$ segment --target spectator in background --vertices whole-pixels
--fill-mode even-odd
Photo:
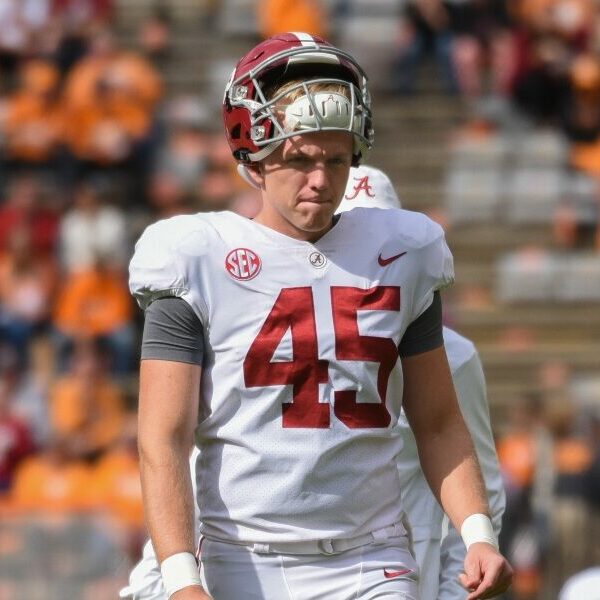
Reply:
[[[590,529],[588,534],[590,539],[596,541],[600,540],[600,415],[596,414],[592,414],[589,419],[590,425],[590,442],[593,452],[593,458],[590,465],[584,475],[585,494],[590,512]],[[600,544],[595,543],[592,548],[590,559],[590,563],[600,565]]]
[[[65,117],[64,107],[59,96],[59,72],[51,62],[39,60],[32,60],[23,63],[20,73],[20,86],[9,98],[4,128],[6,157],[11,165],[23,165],[28,167],[41,166],[57,169],[59,156],[64,137]]]
[[[6,251],[0,254],[0,336],[14,347],[18,354],[20,364],[25,367],[29,364],[29,350],[34,335],[41,332],[48,321],[57,279],[57,271],[53,254],[36,254],[29,232],[24,228],[15,228],[10,235]]]
[[[523,0],[514,5],[514,14],[521,27],[518,74],[515,81],[514,96],[518,106],[538,122],[555,124],[560,116],[569,93],[571,65],[574,57],[589,49],[595,21],[595,10],[592,0]]]
[[[171,20],[170,13],[166,6],[159,4],[141,24],[137,35],[138,41],[138,45],[145,57],[149,59],[155,66],[160,66],[170,54],[172,41]]]
[[[37,254],[47,254],[55,251],[59,221],[59,215],[51,208],[43,205],[40,179],[28,173],[23,173],[11,178],[5,193],[5,201],[0,207],[0,253],[8,248],[11,235],[16,230],[21,229],[31,241],[33,250]]]
[[[134,340],[135,336],[132,323],[132,306],[128,293],[123,271],[111,265],[110,258],[97,254],[94,263],[87,269],[68,274],[57,300],[53,317],[58,355],[59,370],[64,370],[69,354],[79,339],[87,340],[96,339],[105,343],[111,352],[112,368],[115,373],[122,376],[130,373],[132,366]]]
[[[91,459],[99,457],[121,436],[125,422],[125,399],[123,390],[111,379],[107,366],[108,357],[106,352],[99,343],[91,341],[84,341],[77,344],[71,360],[69,370],[52,385],[50,392],[50,417],[54,434],[58,442],[68,447],[73,456],[83,459]]]
[[[36,354],[32,352],[35,358],[26,370],[17,361],[12,359],[16,357],[14,349],[7,345],[0,345],[0,352],[5,362],[0,374],[3,383],[11,400],[12,409],[17,417],[27,424],[30,429],[34,445],[38,448],[46,444],[50,437],[50,429],[48,405],[48,378],[45,377]]]
[[[197,210],[206,211],[231,210],[236,201],[238,194],[246,198],[248,189],[239,176],[235,164],[231,160],[231,154],[227,143],[223,136],[213,134],[206,171],[199,177],[196,198]]]
[[[6,89],[10,89],[21,58],[35,53],[39,44],[43,39],[42,33],[49,20],[51,0],[0,0],[0,84]]]
[[[83,110],[94,105],[94,101],[100,87],[116,88],[123,91],[128,97],[148,114],[153,112],[163,93],[162,81],[155,69],[139,54],[120,49],[110,30],[101,29],[95,33],[90,42],[90,51],[73,67],[66,80],[65,95],[67,108],[71,111]]]
[[[19,464],[14,476],[13,485],[9,496],[11,508],[17,512],[38,513],[55,513],[67,516],[90,510],[91,503],[90,492],[93,488],[93,472],[90,466],[83,461],[74,458],[65,442],[52,440],[43,447],[40,452],[28,458]]]
[[[505,483],[506,499],[506,506],[500,538],[500,546],[504,554],[509,556],[514,570],[513,585],[509,596],[517,600],[536,600],[543,587],[543,573],[547,556],[548,536],[548,528],[545,514],[539,511],[535,501],[535,497],[539,483],[538,479],[542,476],[541,457],[547,436],[541,420],[541,405],[539,397],[532,396],[512,402],[507,431],[499,437],[497,444],[498,457]]]
[[[452,55],[452,36],[448,11],[446,6],[442,0],[409,0],[406,5],[404,18],[399,34],[397,53],[397,59],[394,76],[398,92],[402,94],[412,94],[415,90],[418,66],[428,52],[433,51],[439,65],[443,84],[447,93],[453,94],[458,91],[456,76]]]
[[[569,79],[568,75],[570,54],[568,50],[560,40],[554,37],[547,36],[532,40],[526,53],[527,59],[527,64],[516,79],[513,96],[517,106],[538,125],[555,125],[561,112],[569,92]]]
[[[114,10],[114,0],[51,0],[54,14],[59,16],[68,23],[75,23],[80,26],[90,27],[94,25],[103,25],[105,26],[111,22]]]
[[[102,194],[100,181],[85,180],[76,187],[74,194],[74,200],[72,208],[66,212],[62,220],[59,239],[61,262],[68,272],[87,270],[92,268],[97,256],[104,256],[114,268],[124,268],[129,250],[127,240],[127,225],[125,216],[122,210],[107,203]]]
[[[173,174],[187,193],[194,193],[197,179],[203,175],[206,168],[215,143],[214,130],[214,121],[202,100],[193,96],[179,96],[170,101],[165,108],[163,121],[164,133],[164,141],[156,159],[156,170],[161,171],[167,171]],[[229,157],[228,164],[233,164]]]
[[[180,214],[186,214],[192,212],[191,201],[191,197],[178,174],[169,169],[159,169],[151,175],[148,194],[150,207],[152,212],[148,216],[145,226],[156,220],[167,218]]]
[[[236,186],[230,169],[217,163],[211,162],[206,171],[199,179],[198,192],[196,199],[196,206],[198,211],[210,211],[229,210],[234,200],[236,193]]]
[[[571,398],[565,395],[546,398],[545,407],[546,422],[552,436],[553,482],[553,491],[551,511],[552,547],[547,571],[551,589],[557,589],[566,578],[587,566],[590,553],[597,540],[591,540],[588,534],[589,530],[588,512],[586,506],[585,475],[593,460],[593,451],[589,441],[580,430],[579,416]]]
[[[114,0],[53,0],[53,25],[57,38],[53,54],[54,59],[63,74],[67,73],[75,63],[82,59],[89,49],[90,39],[94,31],[100,28],[106,28],[112,20],[114,9]]]
[[[144,145],[150,135],[153,122],[153,115],[136,97],[125,80],[107,78],[96,81],[96,92],[92,100],[84,106],[70,110],[66,136],[67,146],[78,164],[77,173],[119,167],[134,169],[138,174],[141,169],[141,162],[144,158]]]
[[[35,447],[31,428],[25,419],[19,413],[15,407],[16,396],[12,394],[19,370],[18,359],[10,347],[0,346],[0,496],[6,494],[10,488],[15,470],[20,462],[33,451]]]
[[[468,99],[476,99],[484,95],[487,90],[486,79],[490,80],[489,90],[492,95],[508,97],[514,80],[517,61],[515,40],[505,2],[498,0],[447,0],[445,4],[449,14],[450,28],[453,33],[452,53],[459,89],[462,95]]]
[[[569,160],[571,167],[595,179],[596,185],[600,187],[600,59],[594,53],[586,52],[575,58],[572,64],[570,72],[571,84],[570,94],[564,108],[562,116],[562,127],[572,143]],[[600,251],[600,225],[596,222],[595,247]],[[596,197],[600,211],[600,191],[596,191]],[[576,239],[576,230],[572,238]]]
[[[328,16],[322,2],[318,0],[260,0],[256,3],[260,35],[265,39],[282,32],[291,31],[302,31],[321,37],[327,37],[329,31]]]
[[[562,126],[569,139],[577,143],[592,143],[597,141],[600,133],[600,60],[593,53],[584,53],[574,59],[570,71],[570,92],[564,109]]]
[[[101,30],[92,37],[90,53],[73,67],[65,83],[65,97],[69,120],[67,132],[67,145],[74,159],[73,166],[75,175],[97,170],[122,172],[128,175],[137,191],[143,190],[153,143],[154,113],[163,92],[163,85],[159,75],[152,65],[138,53],[120,50],[109,30]]]
[[[590,44],[593,34],[595,10],[593,0],[520,0],[511,7],[514,14],[518,21],[525,29],[530,38],[545,39],[555,38],[568,48],[577,52],[585,50]]]
[[[119,532],[118,538],[124,538],[128,554],[132,560],[138,560],[143,542],[147,534],[145,527],[137,446],[137,414],[128,414],[121,435],[110,445],[94,467],[94,494],[96,509],[105,512]]]
[[[575,58],[571,70],[571,91],[563,113],[563,127],[569,138],[573,143],[571,150],[570,161],[572,167],[583,172],[595,177],[600,177],[600,60],[594,54],[588,53]]]

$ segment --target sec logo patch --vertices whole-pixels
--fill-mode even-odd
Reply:
[[[229,252],[225,260],[225,267],[229,274],[236,279],[244,281],[250,280],[257,276],[261,269],[262,264],[259,256],[252,251],[246,248],[237,248]]]

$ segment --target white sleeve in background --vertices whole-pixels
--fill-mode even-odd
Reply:
[[[472,343],[451,330],[444,328],[444,337],[456,391],[462,413],[473,440],[484,479],[494,531],[498,536],[505,507],[505,494],[494,443],[490,422],[484,375],[479,357]],[[459,574],[463,572],[463,565],[466,549],[460,535],[453,526],[449,525],[447,534],[441,543],[439,590],[437,600],[463,600],[468,596],[458,579]]]
[[[468,593],[462,586],[458,578],[459,574],[464,572],[464,562],[466,551],[464,544],[460,535],[452,525],[449,525],[447,533],[441,543],[439,581],[438,596],[439,600],[466,600]]]
[[[166,592],[163,586],[160,569],[153,547],[149,539],[144,546],[142,558],[133,568],[129,577],[129,584],[120,590],[118,598],[136,600],[167,600]]]
[[[162,580],[159,564],[153,547],[149,539],[144,546],[142,558],[133,568],[129,577],[129,584],[120,590],[119,595],[120,599],[139,600],[168,600]],[[196,499],[196,483],[195,466],[199,451],[195,446],[190,456],[190,467],[192,475],[193,495]],[[199,528],[199,510],[195,501],[195,516],[194,520],[195,534],[195,544],[198,544],[200,535]]]
[[[464,600],[468,595],[458,580],[458,575],[462,572],[466,549],[459,534],[450,526],[447,536],[443,534],[444,513],[430,489],[420,468],[415,439],[403,414],[398,424],[405,443],[398,462],[399,473],[402,484],[402,500],[412,532],[415,557],[420,569],[419,592],[421,600]],[[484,376],[480,361],[473,343],[444,326],[444,342],[460,407],[473,440],[480,464],[486,487],[492,520],[496,534],[500,531],[501,520],[505,505],[505,495],[490,424]]]

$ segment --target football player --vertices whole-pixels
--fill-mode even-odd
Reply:
[[[287,33],[263,41],[239,61],[226,88],[223,111],[227,136],[234,156],[261,191],[263,205],[253,221],[228,212],[175,217],[149,226],[138,242],[130,267],[130,288],[146,313],[140,374],[139,443],[145,514],[167,595],[175,600],[299,599],[392,598],[416,599],[418,568],[409,550],[396,459],[403,443],[394,432],[402,402],[417,443],[423,472],[468,547],[461,581],[469,591],[468,600],[490,598],[508,588],[512,569],[499,553],[475,451],[457,402],[442,339],[440,289],[453,281],[452,259],[440,227],[419,213],[359,208],[333,217],[345,190],[351,165],[358,165],[373,139],[367,77],[353,58],[325,41],[302,33]],[[195,436],[200,451],[196,466],[202,542],[201,563],[194,556],[193,498],[187,458]]]
[[[403,439],[403,448],[398,458],[398,466],[401,482],[403,507],[406,512],[411,529],[414,554],[420,569],[419,594],[421,600],[464,600],[467,594],[459,579],[466,554],[466,547],[453,525],[445,522],[443,511],[432,493],[420,467],[416,441],[403,411],[397,423]],[[499,536],[505,505],[505,493],[490,423],[484,374],[476,348],[472,342],[445,326],[443,332],[444,342],[460,407],[473,440],[484,479],[495,537]],[[337,212],[357,207],[400,208],[401,204],[391,181],[381,170],[364,165],[351,170],[346,190]]]
[[[444,516],[440,506],[430,490],[420,467],[415,439],[403,411],[398,421],[398,429],[403,437],[403,448],[398,458],[398,468],[401,479],[402,499],[412,534],[413,550],[419,569],[419,597],[423,600],[464,600],[468,594],[459,581],[467,549],[454,527],[444,523]],[[482,366],[473,343],[449,328],[443,327],[444,343],[460,407],[474,442],[485,483],[495,535],[499,535],[505,504],[505,495],[491,428]],[[357,207],[400,208],[400,201],[389,178],[381,170],[365,165],[352,168],[338,213]],[[140,561],[132,570],[128,586],[122,590],[121,597],[136,600],[167,600],[157,559],[151,544],[147,541]],[[195,524],[196,544],[200,538],[199,515],[196,507]],[[194,473],[198,450],[194,448],[190,461],[191,472]]]

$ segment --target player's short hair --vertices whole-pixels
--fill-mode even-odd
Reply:
[[[304,79],[294,78],[272,86],[265,90],[265,94],[268,99],[272,99],[278,96],[282,98],[277,104],[291,104],[305,94],[302,85],[305,81]],[[347,86],[342,85],[338,83],[325,81],[317,83],[307,82],[307,88],[311,93],[324,92],[332,92],[341,94],[349,99],[349,94]]]

